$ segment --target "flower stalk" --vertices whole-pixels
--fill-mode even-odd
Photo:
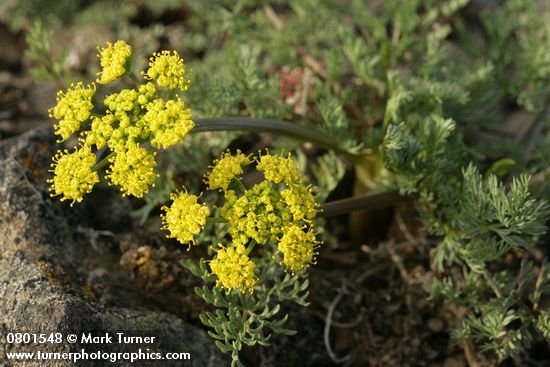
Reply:
[[[298,124],[285,121],[270,119],[264,119],[237,117],[225,117],[221,118],[204,118],[194,119],[195,126],[191,132],[195,133],[211,131],[244,131],[262,133],[270,133],[294,138],[303,141],[307,141],[323,148],[333,150],[338,153],[353,161],[357,160],[360,155],[351,153],[341,148],[336,140],[323,132],[313,127],[305,127]]]

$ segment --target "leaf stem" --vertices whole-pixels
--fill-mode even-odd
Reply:
[[[323,148],[333,150],[345,156],[354,162],[361,155],[351,153],[341,148],[336,139],[313,127],[307,127],[294,123],[279,120],[236,117],[224,117],[222,118],[200,118],[194,120],[195,126],[191,132],[222,131],[245,131],[252,132],[278,134],[313,143]]]

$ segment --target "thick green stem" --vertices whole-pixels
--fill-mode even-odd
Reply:
[[[112,152],[109,154],[97,163],[96,164],[93,168],[94,171],[99,171],[109,163],[109,158],[113,157],[115,154],[116,153]]]
[[[262,133],[269,133],[291,137],[299,140],[311,142],[323,148],[333,150],[345,156],[351,160],[354,160],[359,156],[346,151],[339,146],[337,140],[321,131],[312,127],[305,127],[298,124],[279,120],[236,117],[227,117],[225,118],[205,118],[195,119],[195,126],[192,132],[223,131],[244,131]]]
[[[356,211],[364,210],[364,211],[381,209],[393,206],[400,203],[410,201],[410,198],[400,195],[398,191],[389,191],[385,192],[363,195],[330,202],[321,205],[319,214],[316,216],[322,218],[336,216]]]

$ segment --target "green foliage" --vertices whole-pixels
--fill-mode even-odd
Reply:
[[[502,247],[521,249],[527,246],[527,241],[543,234],[546,229],[544,223],[548,215],[548,207],[545,202],[532,199],[528,189],[529,178],[525,175],[513,180],[509,192],[505,192],[503,185],[498,182],[496,176],[491,176],[484,181],[473,166],[469,166],[464,173],[464,192],[460,211],[457,215],[457,223],[467,237],[475,238],[480,242],[490,241],[491,238],[496,238],[492,247],[498,249]]]
[[[396,172],[396,183],[403,192],[417,195],[419,211],[433,234],[443,236],[441,243],[436,247],[433,259],[434,265],[439,272],[454,275],[434,280],[430,288],[432,297],[445,297],[451,301],[467,306],[472,312],[453,336],[459,339],[471,339],[477,342],[482,351],[493,351],[499,358],[516,357],[528,347],[535,336],[532,325],[535,321],[522,300],[529,296],[524,291],[532,273],[525,270],[530,266],[526,263],[517,278],[504,275],[494,279],[489,275],[492,264],[499,263],[509,251],[522,251],[533,245],[546,229],[545,224],[549,214],[549,208],[545,201],[535,199],[529,191],[529,177],[524,175],[514,178],[508,189],[493,175],[484,178],[471,162],[462,171],[456,166],[468,162],[453,152],[465,152],[465,148],[455,135],[453,122],[439,117],[432,117],[419,126],[413,123],[388,126],[382,150],[387,167]],[[453,264],[462,266],[462,277],[451,271]]]
[[[0,17],[7,21],[11,28],[15,30],[20,30],[28,26],[30,21],[38,21],[44,23],[57,25],[69,21],[79,10],[79,2],[72,0],[60,0],[56,1],[42,0],[5,0],[0,5]]]
[[[232,366],[243,366],[239,358],[239,352],[245,345],[252,346],[256,345],[265,346],[269,345],[272,333],[287,335],[295,335],[296,331],[284,328],[288,315],[283,316],[279,315],[282,303],[286,301],[294,302],[302,306],[307,306],[308,286],[309,282],[303,273],[291,274],[275,270],[271,265],[270,258],[273,254],[269,252],[258,262],[259,274],[259,286],[255,287],[254,293],[242,293],[237,290],[226,292],[214,285],[216,277],[209,273],[206,261],[202,258],[197,262],[190,259],[182,261],[182,265],[190,271],[195,276],[203,279],[206,285],[195,289],[196,293],[207,303],[215,307],[216,311],[203,313],[200,317],[202,323],[212,330],[207,333],[215,339],[215,343],[222,352],[226,353],[230,352],[232,357]]]
[[[316,163],[311,167],[313,174],[316,179],[318,187],[318,202],[325,202],[328,196],[336,187],[345,174],[345,166],[341,159],[331,151],[318,158]]]
[[[499,83],[504,87],[506,92],[517,97],[517,102],[529,110],[541,111],[548,101],[550,90],[549,86],[550,74],[550,27],[542,13],[542,2],[526,0],[509,0],[501,7],[481,12],[480,19],[489,38],[488,46],[474,52],[483,52],[500,70],[498,77]],[[512,76],[508,73],[512,69]]]
[[[384,164],[391,170],[395,170],[410,167],[411,163],[415,160],[420,149],[416,140],[411,137],[406,135],[405,123],[402,123],[398,125],[391,124],[387,129],[383,144],[383,150]]]
[[[351,153],[356,153],[362,150],[362,145],[356,141],[356,138],[351,129],[350,123],[345,114],[341,105],[335,98],[323,100],[319,103],[319,109],[323,122],[323,128],[326,133],[335,139],[340,147]]]
[[[543,312],[541,313],[540,313],[536,321],[536,327],[543,335],[546,339],[550,339],[550,316],[547,312]]]
[[[454,332],[454,336],[459,340],[469,338],[474,340],[481,346],[481,350],[490,351],[494,351],[502,359],[509,357],[518,357],[521,352],[530,347],[533,339],[530,329],[530,318],[522,311],[517,311],[508,308],[504,302],[494,302],[494,304],[487,304],[481,312],[481,317],[468,317],[463,326]],[[515,322],[519,322],[522,326],[514,329],[511,325]]]
[[[65,65],[67,56],[67,51],[66,47],[58,56],[53,56],[52,45],[53,32],[45,28],[44,24],[40,21],[36,21],[29,30],[26,36],[27,49],[26,54],[27,58],[38,65],[30,70],[32,75],[38,79],[55,81],[62,85],[68,84],[67,69]]]

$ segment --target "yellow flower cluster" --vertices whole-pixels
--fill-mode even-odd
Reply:
[[[152,83],[148,83],[140,86],[138,90],[130,89],[124,89],[117,93],[109,95],[104,99],[104,103],[108,109],[104,116],[92,118],[91,130],[86,132],[86,144],[95,145],[99,149],[106,145],[112,150],[116,152],[125,150],[128,145],[143,142],[151,139],[151,130],[144,117],[146,109],[150,105],[157,93],[156,87]]]
[[[282,264],[292,271],[299,271],[309,267],[310,264],[315,264],[316,248],[318,247],[319,243],[311,229],[306,232],[301,228],[296,225],[291,225],[285,229],[285,233],[281,238],[278,244],[278,249],[283,255]]]
[[[298,169],[294,161],[289,155],[287,158],[280,156],[267,154],[261,156],[257,166],[257,170],[262,171],[266,179],[277,184],[281,182],[288,184],[297,183],[301,182],[298,171]]]
[[[93,168],[96,162],[96,157],[88,146],[84,146],[70,153],[66,150],[57,152],[53,159],[54,163],[52,165],[54,177],[47,182],[51,184],[50,189],[52,196],[61,196],[61,201],[72,200],[71,207],[75,202],[81,202],[84,194],[91,192],[94,185],[99,182],[99,177],[97,173]]]
[[[318,210],[314,195],[313,195],[311,186],[305,186],[297,184],[292,184],[280,192],[283,199],[293,216],[293,221],[305,221],[309,223],[315,218]]]
[[[139,114],[140,110],[140,106],[137,102],[138,95],[138,91],[131,89],[123,89],[118,93],[114,93],[108,96],[104,99],[104,103],[107,108],[116,115],[123,115],[127,113],[132,112],[135,114]]]
[[[57,105],[49,110],[50,116],[60,120],[55,126],[55,133],[61,136],[62,142],[74,134],[80,132],[78,139],[95,162],[94,146],[97,150],[108,147],[111,152],[108,162],[110,166],[106,173],[109,185],[119,185],[124,195],[143,196],[154,182],[157,176],[154,171],[156,166],[154,150],[167,147],[179,143],[194,126],[190,111],[179,96],[174,97],[174,90],[160,89],[152,82],[145,82],[133,88],[127,88],[108,95],[103,100],[104,108],[99,107],[98,111],[106,111],[101,115],[92,115],[94,107],[92,101],[95,91],[95,84],[85,87],[81,82],[70,86],[66,92],[60,91],[57,96]],[[186,70],[182,60],[176,52],[164,51],[153,56],[146,77],[155,79],[160,87],[186,89],[189,81],[185,79]],[[106,48],[99,48],[99,58],[102,69],[98,76],[97,82],[101,84],[109,83],[125,74],[130,74],[132,48],[122,40],[113,43],[108,43]],[[77,175],[78,169],[70,171],[55,167],[63,162],[59,157],[54,160],[54,177],[52,181],[52,190],[55,194],[78,201],[82,200],[82,195],[90,191],[91,187],[82,181],[80,176],[70,177],[67,172]],[[61,184],[57,176],[62,171],[64,175],[63,180],[71,183],[71,187]],[[148,142],[152,148],[146,149],[141,146]],[[101,163],[96,167],[103,167],[106,162]],[[89,130],[80,130],[85,125]],[[74,187],[78,183],[83,186]]]
[[[226,200],[223,207],[220,209],[220,213],[229,223],[229,232],[233,240],[233,243],[239,245],[245,245],[251,240],[255,240],[259,245],[264,245],[271,241],[276,241],[283,233],[285,227],[292,223],[292,214],[282,199],[281,194],[266,181],[263,181],[245,192],[242,196],[238,197],[235,191],[231,190],[227,191],[225,196]]]
[[[253,286],[257,283],[257,278],[254,273],[255,264],[246,254],[245,246],[239,245],[226,248],[221,245],[215,258],[209,262],[212,271],[218,278],[217,285],[225,288],[229,290],[236,289],[242,292],[246,290],[252,292]]]
[[[165,101],[161,99],[157,99],[146,105],[147,111],[144,117],[146,123],[152,134],[151,145],[156,148],[166,148],[177,143],[194,127],[194,123],[191,119],[191,111],[185,107],[184,102],[178,98],[174,100]]]
[[[302,271],[315,261],[316,249],[320,243],[315,237],[312,221],[315,217],[318,210],[318,205],[312,192],[312,187],[304,185],[299,175],[297,166],[290,156],[284,157],[266,153],[257,159],[253,157],[258,163],[255,168],[264,173],[265,179],[247,190],[242,184],[236,185],[234,189],[228,189],[231,180],[239,180],[243,172],[242,166],[251,163],[251,159],[238,151],[236,155],[232,155],[228,152],[223,153],[206,176],[205,181],[211,189],[220,189],[224,193],[225,203],[218,211],[228,224],[227,230],[232,239],[232,246],[219,251],[217,257],[211,263],[212,273],[218,276],[220,286],[229,289],[238,289],[242,291],[246,288],[251,288],[253,284],[253,262],[245,252],[245,246],[249,246],[248,252],[255,244],[262,245],[273,244],[277,246],[277,252],[283,255],[280,261],[286,271]],[[237,271],[236,263],[248,264],[246,275]],[[221,267],[225,262],[229,262],[226,267]]]
[[[59,123],[54,126],[56,134],[61,136],[60,142],[68,139],[71,135],[79,130],[82,124],[90,117],[91,111],[93,109],[92,98],[95,92],[95,87],[93,84],[86,87],[80,82],[70,86],[66,92],[58,91],[57,96],[57,103],[55,107],[49,109],[49,116],[58,119]]]
[[[214,161],[214,166],[211,166],[212,170],[205,176],[205,182],[210,190],[214,190],[219,189],[223,191],[227,190],[229,185],[233,178],[243,174],[243,166],[251,163],[250,159],[238,150],[237,149],[237,154],[233,155],[228,151],[223,153],[220,158]]]
[[[126,150],[120,151],[108,160],[112,163],[105,176],[110,180],[111,184],[120,186],[124,196],[131,195],[137,197],[141,197],[147,192],[150,185],[154,185],[154,182],[157,176],[154,171],[156,164],[154,156],[145,149],[137,144],[127,146]]]
[[[188,88],[190,81],[185,76],[187,72],[186,66],[180,57],[177,52],[163,51],[159,53],[154,53],[149,62],[149,68],[146,73],[143,73],[144,77],[148,79],[152,79],[156,80],[158,85],[170,89],[179,89],[184,91]]]
[[[100,63],[103,70],[97,74],[101,78],[96,79],[99,84],[105,84],[115,80],[126,73],[127,71],[132,53],[132,48],[126,42],[119,40],[114,45],[110,42],[107,43],[107,47],[102,49],[98,47]]]
[[[161,215],[163,223],[162,230],[167,230],[171,233],[167,237],[176,239],[183,244],[194,244],[194,237],[200,233],[206,224],[206,220],[210,214],[210,210],[206,204],[199,204],[197,196],[182,192],[178,194],[171,194],[170,198],[173,202],[170,207],[164,206],[161,209],[166,213]]]

